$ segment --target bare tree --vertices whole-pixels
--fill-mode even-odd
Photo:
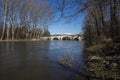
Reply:
[[[0,19],[1,23],[3,23],[2,25],[1,40],[6,39],[14,39],[14,38],[18,39],[35,38],[39,37],[41,36],[44,29],[44,27],[49,26],[51,24],[53,17],[53,13],[52,9],[47,3],[45,0],[0,0],[0,17],[1,15]]]
[[[3,23],[3,28],[1,37],[1,41],[3,39],[5,30],[6,19],[7,13],[8,1],[9,0],[2,0],[1,3],[2,1],[2,6],[4,10],[4,14]]]

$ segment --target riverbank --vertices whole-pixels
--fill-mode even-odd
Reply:
[[[90,80],[94,80],[92,79],[97,80],[120,80],[120,71],[119,73],[120,69],[120,43],[106,42],[107,43],[103,43],[96,45],[92,46],[86,49],[87,53],[86,57],[87,57],[86,63],[87,65],[87,74],[89,75],[90,79]]]
[[[26,39],[24,40],[0,40],[0,42],[14,42],[25,41],[42,41],[40,40],[34,40],[30,39]]]
[[[8,42],[6,41],[11,42],[13,41],[14,42],[17,41],[15,42],[24,41],[43,41],[47,39],[39,38],[41,39],[17,39],[11,40],[13,39],[5,40],[0,40],[0,42]]]

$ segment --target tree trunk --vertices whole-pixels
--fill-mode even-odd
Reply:
[[[5,26],[6,22],[6,17],[7,11],[7,7],[8,3],[7,5],[8,0],[6,0],[5,3],[5,9],[4,14],[3,27],[2,31],[1,40],[2,40],[4,36],[5,28],[6,24]]]
[[[7,41],[9,38],[9,27],[7,26],[6,30],[7,28]]]
[[[117,16],[116,17],[117,11],[117,2],[118,1],[114,0],[114,7],[113,14],[114,26],[115,30],[114,28],[115,32],[115,36],[114,37],[118,36],[118,27]]]
[[[12,40],[14,40],[14,24],[12,22]]]
[[[11,29],[12,33],[12,41],[14,38],[14,23],[15,19],[14,21],[15,15],[15,11],[12,16],[12,31]]]
[[[114,36],[114,32],[113,23],[113,9],[112,4],[112,0],[110,0],[110,20],[111,18],[110,27],[111,28],[110,31],[111,29],[110,33],[112,40]]]
[[[102,2],[100,1],[99,0],[100,4],[99,2],[100,15],[101,25],[102,23],[101,27],[101,31],[102,29],[101,33],[106,36],[105,34],[106,34],[105,30],[105,26],[104,15],[102,6]]]

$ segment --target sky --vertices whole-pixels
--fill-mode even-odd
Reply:
[[[52,34],[60,34],[67,33],[76,34],[83,33],[82,25],[83,25],[84,16],[81,16],[80,21],[79,19],[79,23],[78,21],[70,22],[65,22],[61,21],[54,23],[49,26],[49,30],[51,33]]]
[[[78,19],[77,17],[73,19],[73,20],[69,22],[68,20],[68,22],[61,20],[51,24],[50,26],[49,24],[49,30],[52,35],[55,34],[62,34],[67,33],[76,34],[83,33],[82,25],[83,25],[84,18],[84,14],[80,15]],[[55,0],[47,0],[48,4],[50,4],[51,5],[54,10],[55,8],[56,4]],[[66,12],[66,14],[71,14],[68,12],[70,11]]]

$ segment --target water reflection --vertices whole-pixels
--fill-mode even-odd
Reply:
[[[75,77],[73,76],[73,72],[66,70],[62,67],[56,63],[55,63],[58,59],[59,56],[70,54],[74,55],[75,57],[79,59],[81,66],[85,65],[83,63],[84,58],[82,57],[83,51],[83,47],[84,43],[83,42],[75,41],[37,41],[35,42],[1,42],[0,45],[0,80],[75,80]]]

